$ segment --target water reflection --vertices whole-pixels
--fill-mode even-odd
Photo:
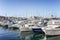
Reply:
[[[0,29],[0,40],[19,40],[18,35],[17,37],[18,33],[17,32],[11,31],[7,29],[1,28]]]
[[[27,32],[22,32],[20,33],[20,37],[18,39],[18,33],[7,29],[0,28],[0,40],[60,40],[60,36],[47,37],[47,39],[45,35],[39,33]]]
[[[33,34],[33,37],[32,35],[31,40],[40,40],[44,39],[45,36],[41,34]]]
[[[60,40],[60,36],[54,36],[52,37],[47,37],[47,40]]]
[[[22,32],[20,36],[21,36],[21,40],[46,40],[46,39],[45,35],[38,33],[26,32]]]
[[[22,32],[20,33],[20,37],[18,39],[18,33],[7,29],[0,28],[0,40],[46,40],[46,39],[45,35],[43,35],[39,33],[27,32]]]

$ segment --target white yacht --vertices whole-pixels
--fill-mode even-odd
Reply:
[[[50,36],[55,35],[60,35],[60,20],[50,20],[49,22],[48,20],[47,27],[43,27],[42,29],[45,33],[47,35],[52,35]]]
[[[21,26],[20,27],[20,31],[29,31],[40,32],[42,26],[43,28],[44,24],[44,23],[40,21],[40,23],[39,21],[37,25],[36,25],[32,23],[25,24]]]

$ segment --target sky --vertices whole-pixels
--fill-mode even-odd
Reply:
[[[59,17],[60,17],[60,1],[58,0],[0,0],[0,15],[3,16],[12,16],[21,17],[25,17],[36,16],[49,17],[52,15]]]

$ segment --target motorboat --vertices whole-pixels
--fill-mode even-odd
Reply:
[[[60,35],[60,20],[49,20],[46,27],[41,28],[44,32],[45,34],[51,36],[56,35]]]
[[[42,35],[43,32],[41,28],[42,27],[37,26],[33,26],[28,28],[33,31],[35,33],[41,33]]]
[[[41,27],[44,27],[44,23],[40,21],[41,22],[36,23],[38,24],[36,25],[32,23],[25,24],[21,26],[20,27],[20,31],[30,31],[37,32],[41,32]]]
[[[33,25],[29,27],[29,29],[33,31],[35,33],[43,33],[41,27],[44,27],[44,23],[43,22],[39,22],[37,26],[36,26]]]

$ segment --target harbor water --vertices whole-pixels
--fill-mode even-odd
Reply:
[[[47,37],[44,35],[39,33],[27,32],[21,32],[19,38],[18,36],[18,32],[12,31],[7,29],[1,28],[0,29],[0,40],[60,40],[60,36],[48,37]]]

